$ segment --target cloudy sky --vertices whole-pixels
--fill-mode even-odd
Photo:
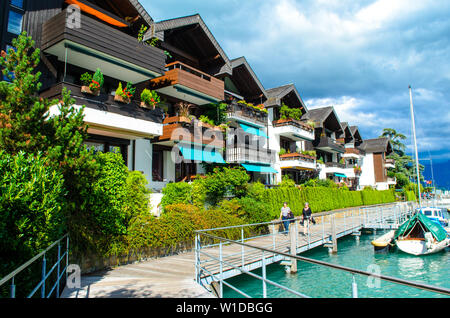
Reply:
[[[412,85],[420,157],[426,159],[432,156],[433,161],[450,160],[450,1],[360,0],[224,0],[141,0],[142,4],[156,21],[199,13],[231,60],[245,55],[266,89],[290,83],[295,84],[308,108],[333,105],[342,121],[347,121],[352,125],[358,125],[364,139],[379,137],[383,128],[389,127],[411,137],[411,123],[408,85]],[[407,139],[408,151],[412,156],[412,138]]]

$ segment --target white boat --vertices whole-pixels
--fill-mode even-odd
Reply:
[[[417,213],[399,227],[399,228],[395,233],[394,238],[396,246],[403,252],[414,255],[427,255],[439,252],[450,246],[450,239],[446,230],[439,224],[433,222],[423,214]]]
[[[445,214],[443,208],[431,207],[425,207],[423,208],[418,208],[417,207],[416,212],[424,214],[426,216],[432,221],[443,226],[444,228],[448,226],[448,219],[445,218]]]

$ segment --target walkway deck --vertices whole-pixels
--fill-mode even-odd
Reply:
[[[109,271],[99,272],[92,275],[84,275],[81,279],[81,289],[77,290],[71,290],[66,287],[61,297],[64,298],[209,298],[214,297],[194,281],[194,252],[190,252],[177,255],[124,266],[118,267]]]
[[[118,267],[109,271],[100,272],[93,275],[86,275],[81,277],[81,289],[75,290],[65,289],[62,295],[63,298],[130,298],[157,297],[170,298],[210,298],[214,296],[195,281],[196,274],[200,275],[202,282],[205,286],[211,283],[213,275],[222,274],[225,279],[242,273],[236,268],[243,265],[245,270],[252,270],[262,266],[262,256],[260,251],[232,244],[222,246],[222,257],[217,246],[206,246],[201,248],[198,256],[194,251],[181,254]],[[339,212],[314,215],[317,223],[311,227],[307,235],[303,235],[303,227],[298,227],[297,244],[297,254],[329,242],[332,231],[330,217],[335,216],[335,226],[337,238],[356,233],[364,227],[380,228],[382,223],[386,227],[395,226],[399,217],[404,214],[407,209],[382,209],[374,208],[364,210],[357,208]],[[245,243],[282,252],[289,252],[290,237],[282,233],[276,233],[269,235],[245,239]],[[265,255],[265,264],[275,263],[285,258],[278,255]],[[195,266],[197,257],[199,257],[202,270],[197,272]],[[230,265],[220,268],[219,257]]]

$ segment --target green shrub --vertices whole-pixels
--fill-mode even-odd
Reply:
[[[224,167],[223,169],[215,168],[213,173],[208,175],[204,180],[204,187],[206,191],[206,200],[209,204],[214,205],[221,201],[224,197],[229,195],[237,197],[242,197],[246,195],[248,190],[248,181],[251,179],[243,168],[230,168]]]
[[[96,92],[102,88],[104,83],[104,79],[103,74],[99,68],[97,68],[97,69],[93,76],[91,84],[90,83],[89,87],[93,92]]]
[[[170,249],[182,247],[191,247],[195,234],[195,230],[215,228],[229,226],[240,225],[244,223],[238,218],[222,210],[216,209],[212,209],[204,210],[189,204],[176,204],[166,206],[165,212],[159,219],[152,216],[137,216],[132,221],[127,235],[128,249],[138,251],[144,248],[163,248]],[[235,240],[241,235],[239,230],[234,229],[225,231],[220,234]]]
[[[247,196],[254,199],[258,201],[262,201],[264,197],[264,192],[266,191],[265,186],[265,185],[258,181],[259,182],[256,182],[249,184],[248,188],[248,192]]]
[[[184,203],[186,204],[191,202],[192,198],[191,192],[192,188],[191,184],[183,182],[179,182],[177,183],[170,183],[165,186],[162,190],[163,197],[160,204],[163,209],[168,205],[180,203]]]
[[[61,173],[50,166],[48,160],[40,154],[36,155],[27,155],[21,152],[14,156],[0,150],[0,277],[2,277],[46,248],[55,240],[61,237],[66,231],[64,219],[65,197],[64,181]]]
[[[91,74],[87,72],[83,74],[82,74],[80,78],[81,83],[85,86],[89,86],[91,84],[92,80],[93,79],[92,74]]]
[[[305,202],[308,202],[311,208],[314,213],[350,207],[386,203],[395,202],[395,196],[394,191],[390,190],[382,191],[373,190],[357,191],[350,191],[342,189],[314,186],[316,187],[304,187],[300,189],[296,188],[281,188],[267,190],[264,194],[264,200],[270,207],[271,216],[278,219],[283,202],[287,202],[289,206],[296,216],[301,214]]]

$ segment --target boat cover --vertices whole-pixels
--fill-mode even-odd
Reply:
[[[410,231],[414,227],[417,222],[420,222],[425,230],[431,232],[435,239],[439,242],[447,238],[447,233],[445,229],[440,225],[433,222],[427,217],[421,213],[417,213],[399,227],[395,233],[394,240],[401,236]]]

